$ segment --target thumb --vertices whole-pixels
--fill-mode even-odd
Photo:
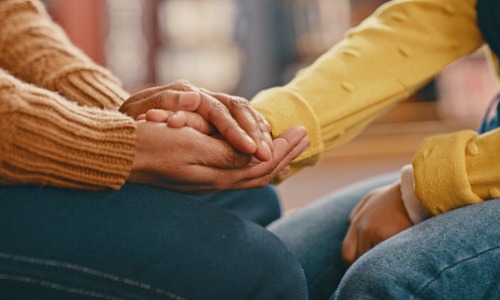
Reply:
[[[201,96],[199,92],[191,91],[162,90],[143,98],[139,98],[135,95],[124,103],[120,108],[120,111],[136,119],[139,115],[143,114],[152,109],[160,109],[168,111],[195,111],[199,108],[201,101]]]
[[[349,265],[350,265],[355,261],[356,257],[356,250],[358,246],[358,240],[357,233],[354,227],[351,225],[349,227],[345,237],[342,244],[342,257],[344,261],[345,262]]]

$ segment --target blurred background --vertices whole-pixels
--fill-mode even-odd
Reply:
[[[307,65],[341,39],[347,29],[359,23],[378,7],[387,1],[381,0],[44,0],[52,16],[66,30],[73,42],[98,63],[112,70],[131,92],[150,86],[163,84],[179,79],[186,79],[194,84],[211,90],[239,95],[249,99],[262,89],[284,84],[301,68]],[[305,170],[278,186],[285,211],[289,211],[358,180],[383,172],[399,170],[404,164],[409,163],[416,148],[426,136],[467,128],[475,129],[488,103],[500,88],[482,50],[452,65],[416,94],[397,105],[354,140],[326,154],[318,165]]]

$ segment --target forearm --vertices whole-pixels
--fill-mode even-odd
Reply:
[[[110,72],[94,63],[82,52],[73,45],[61,28],[51,20],[41,3],[37,0],[6,0],[0,2],[0,18],[3,24],[0,28],[0,66],[19,78],[43,88],[60,93],[69,99],[83,105],[112,109],[117,109],[129,95],[121,88],[120,82]]]
[[[132,119],[118,112],[79,106],[54,93],[23,83],[0,70],[0,142],[0,184],[38,184],[72,188],[91,189],[109,188],[118,189],[125,181],[129,175],[135,153],[136,133],[136,125]]]
[[[278,134],[290,126],[299,124],[307,127],[312,146],[295,162],[300,163],[316,160],[322,152],[348,140],[397,101],[405,98],[419,88],[450,63],[478,48],[484,42],[476,25],[475,0],[465,0],[458,3],[452,0],[407,0],[405,1],[391,1],[359,26],[349,32],[347,37],[307,68],[303,70],[285,87],[271,89],[258,94],[251,103],[264,115],[271,125],[273,134]]]

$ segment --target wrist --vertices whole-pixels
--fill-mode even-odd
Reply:
[[[409,217],[414,224],[420,223],[431,216],[424,208],[420,201],[417,197],[414,191],[415,182],[414,178],[413,169],[412,165],[406,165],[402,168],[401,175],[401,191],[403,202]]]
[[[131,170],[127,181],[135,183],[145,183],[145,175],[149,167],[149,162],[146,149],[146,143],[145,134],[147,134],[146,122],[142,121],[137,123],[136,146],[136,150],[134,158],[132,162]]]

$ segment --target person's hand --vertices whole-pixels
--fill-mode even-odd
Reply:
[[[226,138],[228,142],[243,153],[251,154],[261,161],[266,161],[272,158],[272,149],[273,145],[270,133],[270,127],[267,121],[243,98],[220,93],[214,93],[194,86],[186,81],[177,81],[170,84],[141,91],[132,96],[123,103],[119,110],[135,119],[140,115],[151,109],[162,109],[170,111],[179,111],[196,112],[216,128],[220,134]],[[179,127],[186,126],[182,122],[169,122],[169,127]]]
[[[297,156],[308,147],[309,143],[306,137],[306,130],[302,127],[294,127],[285,132],[282,136],[273,141],[274,150],[271,159],[265,162],[258,161],[250,155],[241,153],[233,148],[227,141],[209,136],[189,127],[175,128],[170,128],[163,123],[139,121],[137,132],[137,150],[128,182],[147,184],[163,187],[178,191],[194,193],[207,193],[227,190],[253,188],[266,185],[279,173],[285,171],[291,160]]]
[[[368,193],[352,211],[349,218],[351,223],[343,242],[342,253],[343,258],[348,264],[352,264],[355,260],[375,246],[385,240],[413,225],[406,211],[401,194],[399,182],[378,188]]]
[[[168,124],[171,128],[180,128],[185,126],[193,128],[202,133],[209,135],[213,135],[217,134],[216,129],[201,116],[197,113],[182,111],[175,112],[159,109],[151,109],[145,113],[140,115],[136,118],[137,122],[143,120],[153,122],[160,122]]]

